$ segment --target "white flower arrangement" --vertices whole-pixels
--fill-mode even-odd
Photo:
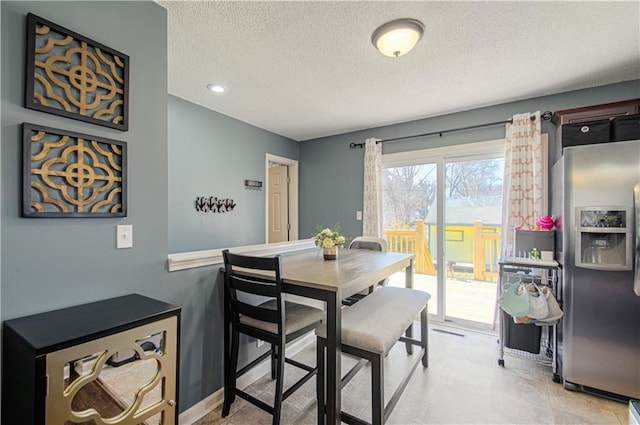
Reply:
[[[346,243],[346,238],[340,234],[341,229],[339,224],[336,224],[333,229],[325,228],[319,225],[316,227],[315,244],[318,247],[324,248],[341,247]]]

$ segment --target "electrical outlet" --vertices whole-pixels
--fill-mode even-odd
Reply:
[[[357,221],[361,221],[362,219],[362,211],[356,211],[356,219]]]
[[[264,341],[260,339],[256,339],[256,345],[258,348],[263,346],[264,345]]]

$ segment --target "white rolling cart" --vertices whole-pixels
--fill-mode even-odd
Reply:
[[[505,366],[504,355],[506,349],[511,354],[536,361],[550,366],[553,374],[552,378],[555,383],[561,382],[558,364],[558,337],[557,328],[559,320],[549,324],[537,324],[529,323],[515,324],[510,316],[499,307],[499,352],[498,365]],[[502,295],[513,282],[520,281],[524,283],[534,282],[539,285],[545,286],[551,290],[561,307],[562,299],[560,280],[560,264],[554,260],[546,260],[512,257],[504,257],[499,260],[498,289],[498,298]],[[534,328],[518,328],[522,326],[532,326],[541,327],[540,331],[539,346],[534,349],[524,348],[509,348],[505,341],[509,336],[509,329],[531,330]]]

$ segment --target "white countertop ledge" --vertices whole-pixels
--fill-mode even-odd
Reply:
[[[170,272],[219,264],[223,264],[222,251],[227,248],[221,248],[217,249],[205,250],[168,254],[168,271]],[[230,247],[230,251],[235,253],[259,256],[264,256],[306,250],[315,247],[313,238],[301,240],[277,243],[263,244],[246,246]]]

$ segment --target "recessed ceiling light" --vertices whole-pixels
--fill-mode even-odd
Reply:
[[[218,94],[226,92],[226,87],[220,84],[208,84],[207,87],[207,89],[215,93],[219,93]]]

